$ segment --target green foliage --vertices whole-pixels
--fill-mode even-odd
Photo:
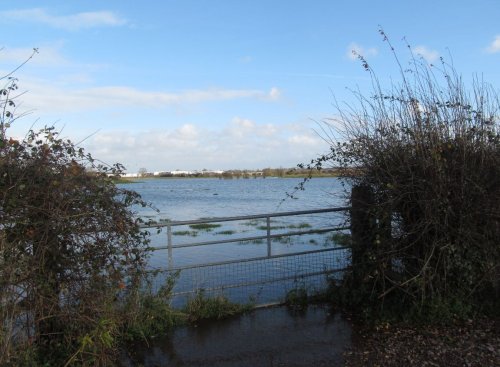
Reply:
[[[337,119],[323,131],[332,142],[330,153],[310,163],[309,167],[321,169],[324,165],[338,166],[353,186],[368,188],[373,197],[368,211],[373,220],[373,234],[366,237],[370,241],[352,275],[346,277],[344,292],[350,304],[365,310],[380,311],[401,305],[403,310],[432,310],[443,314],[442,307],[459,313],[498,295],[500,252],[500,101],[493,87],[476,78],[468,90],[461,77],[452,67],[442,60],[439,67],[429,65],[422,59],[411,58],[408,67],[403,67],[395,54],[400,70],[400,83],[389,86],[387,91],[383,89],[367,61],[359,56],[365,70],[370,73],[374,90],[370,97],[354,92],[359,104],[345,109],[338,107]],[[459,300],[460,310],[453,306]],[[382,30],[384,41],[389,42]],[[486,292],[489,288],[497,291]]]
[[[80,337],[78,349],[68,360],[65,365],[66,366],[78,364],[92,366],[90,365],[109,364],[114,362],[114,356],[109,352],[114,350],[116,343],[115,334],[116,336],[116,323],[112,320],[103,319],[98,321],[93,330]]]

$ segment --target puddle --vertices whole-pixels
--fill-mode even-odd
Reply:
[[[284,366],[343,366],[342,352],[351,345],[351,324],[339,314],[332,314],[327,306],[312,305],[302,311],[294,311],[284,307],[276,307],[256,310],[248,314],[223,320],[206,322],[193,326],[179,328],[173,331],[170,335],[153,340],[148,347],[144,345],[138,345],[128,350],[129,358],[122,364],[127,367],[141,365],[145,367],[174,366],[220,366],[224,367],[235,366],[267,366],[271,367]]]

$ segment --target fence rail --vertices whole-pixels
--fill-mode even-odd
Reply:
[[[229,243],[260,240],[264,239],[267,240],[267,257],[272,256],[272,238],[288,237],[311,234],[325,233],[349,229],[351,227],[345,226],[341,226],[301,231],[296,231],[284,233],[272,234],[271,218],[297,216],[301,215],[316,214],[347,211],[351,207],[339,207],[335,208],[326,208],[309,210],[281,212],[227,217],[217,217],[204,219],[175,221],[170,221],[154,225],[146,226],[143,228],[158,228],[167,227],[167,246],[155,246],[153,250],[159,250],[168,249],[168,257],[169,269],[173,269],[173,249]],[[251,236],[234,238],[221,240],[203,241],[174,245],[172,237],[172,227],[197,224],[206,224],[247,220],[253,219],[266,219],[266,235],[260,236]]]

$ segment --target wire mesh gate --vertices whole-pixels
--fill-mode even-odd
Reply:
[[[234,302],[261,304],[282,302],[288,291],[299,288],[304,289],[310,294],[322,291],[328,285],[327,278],[339,276],[350,265],[350,246],[346,245],[347,229],[345,213],[350,207],[341,207],[310,210],[203,219],[184,221],[169,221],[156,226],[166,230],[166,245],[161,245],[165,238],[165,231],[157,238],[153,247],[155,253],[150,268],[156,273],[154,282],[158,288],[168,277],[177,276],[173,292],[174,303],[181,304],[198,292],[202,291],[209,295],[217,295],[222,294]],[[194,237],[202,237],[197,241],[190,241]]]

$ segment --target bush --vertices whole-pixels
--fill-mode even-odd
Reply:
[[[14,118],[14,105],[11,95],[16,89],[15,80],[9,79],[6,86],[0,93],[0,107],[3,112],[0,124],[0,365],[12,365],[63,365],[68,362],[86,365],[102,365],[112,360],[116,351],[118,331],[132,315],[121,312],[121,306],[128,291],[140,285],[140,278],[148,253],[147,233],[140,230],[140,222],[134,217],[131,206],[145,204],[136,193],[116,187],[108,175],[121,173],[121,165],[110,167],[100,164],[69,140],[64,140],[51,126],[37,133],[31,130],[23,140],[17,140],[8,136],[8,129]]]
[[[402,68],[398,56],[394,53],[400,72],[401,83],[392,85],[385,92],[367,61],[359,56],[366,71],[370,73],[374,87],[373,94],[368,97],[356,92],[358,106],[338,107],[338,117],[331,120],[325,131],[332,141],[331,152],[310,163],[309,168],[320,168],[328,164],[340,167],[343,174],[353,186],[367,188],[370,198],[369,210],[374,220],[375,233],[363,256],[362,280],[353,276],[347,283],[350,287],[356,279],[356,291],[348,291],[360,306],[379,309],[390,300],[403,308],[425,310],[426,306],[440,300],[447,304],[459,300],[464,309],[471,310],[467,305],[498,299],[500,228],[500,126],[499,118],[500,101],[493,87],[476,77],[468,89],[459,74],[442,59],[439,68],[411,55],[408,68]],[[389,42],[382,30],[384,41]]]

